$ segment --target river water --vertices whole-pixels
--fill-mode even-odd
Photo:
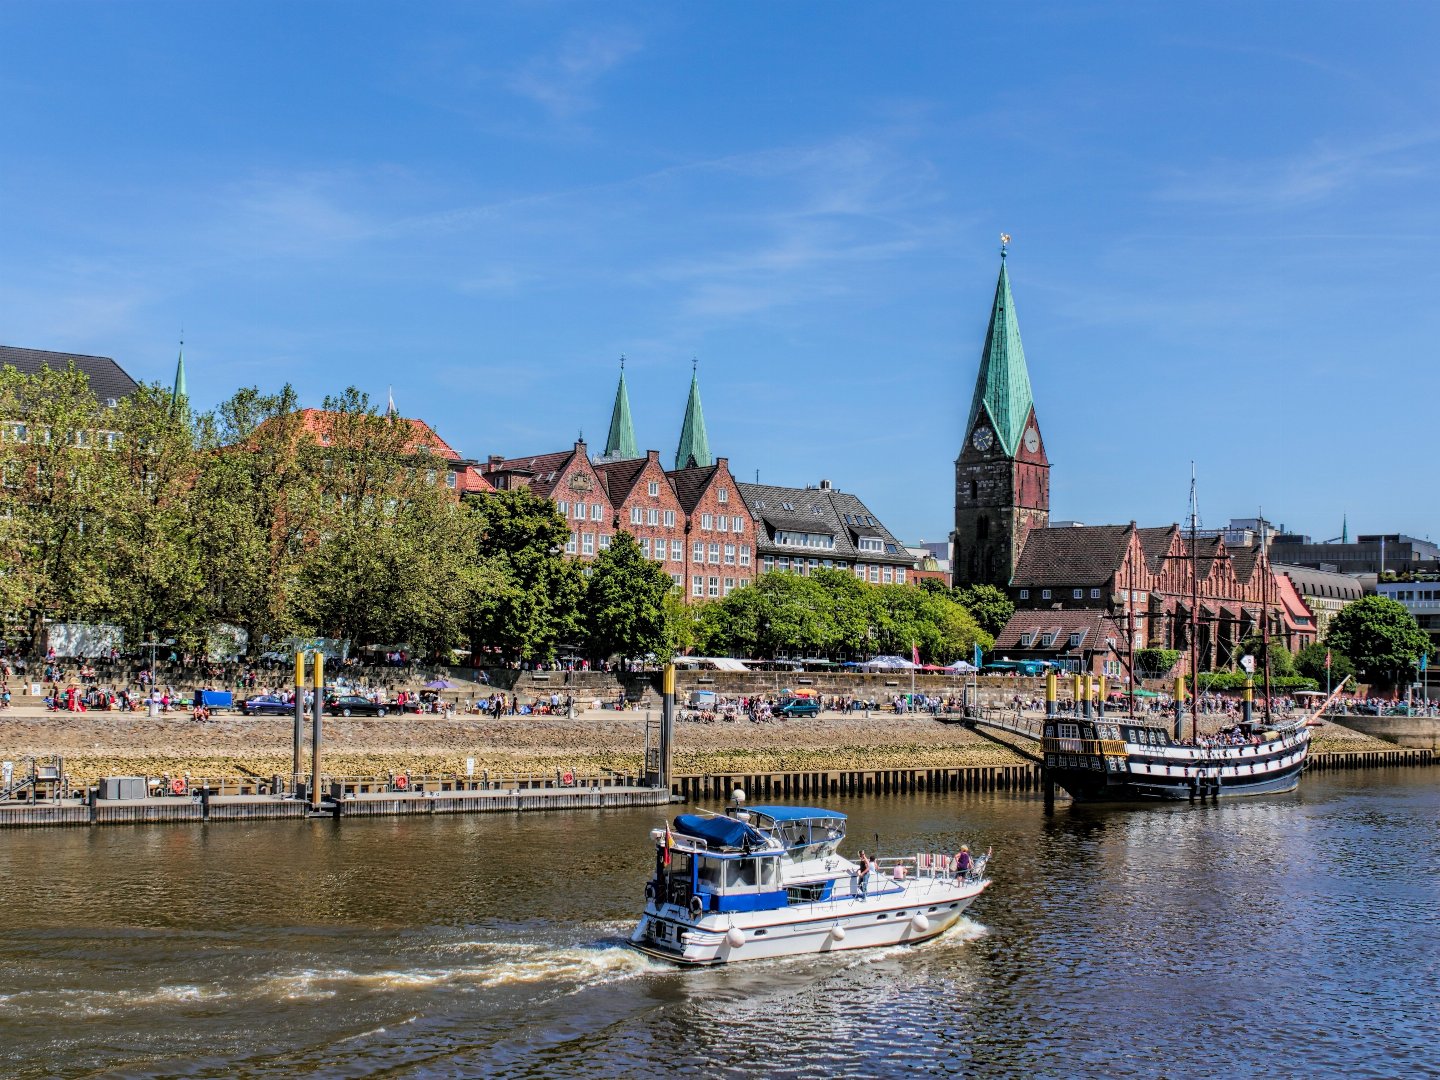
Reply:
[[[920,946],[679,972],[624,947],[654,855],[646,834],[658,810],[528,815],[0,832],[0,1076],[653,1076],[681,1071],[702,1075],[885,1076],[960,1072],[1000,1076],[1434,1075],[1440,1072],[1440,793],[1432,770],[1308,776],[1297,794],[1203,807],[1069,808],[1047,817],[1037,798],[1000,794],[830,800],[851,815],[850,852],[881,834],[880,854],[992,844],[994,885],[950,935]]]

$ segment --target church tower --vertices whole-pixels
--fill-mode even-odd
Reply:
[[[1033,399],[1007,272],[1006,251],[1002,245],[1002,263],[964,437],[964,444],[956,461],[955,528],[951,538],[953,583],[957,586],[982,583],[1008,588],[1030,529],[1047,527],[1049,511],[1049,464],[1035,414]]]
[[[645,456],[639,452],[634,431],[624,371],[625,359],[622,355],[620,362],[620,375],[607,438],[603,453],[596,459],[597,463],[637,459]]]

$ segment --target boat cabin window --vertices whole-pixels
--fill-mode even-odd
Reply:
[[[760,891],[772,891],[778,887],[778,860],[774,855],[761,858],[746,857],[723,859],[706,857],[700,859],[698,880],[702,890],[719,894],[730,894]]]
[[[1080,730],[1079,725],[1067,723],[1062,723],[1058,725],[1059,733],[1059,737],[1066,738],[1076,739],[1080,737]]]

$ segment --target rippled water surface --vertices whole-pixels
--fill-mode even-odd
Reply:
[[[995,884],[953,933],[922,946],[681,972],[647,960],[624,947],[654,855],[646,837],[657,811],[586,812],[510,817],[171,826],[0,833],[0,1076],[387,1076],[906,1075],[947,1072],[1050,1076],[1437,1075],[1440,990],[1440,772],[1400,771],[1306,778],[1299,794],[1205,806],[1060,810],[1048,818],[1037,800],[1008,794],[833,800],[851,816],[851,849],[881,836],[881,854],[993,843]]]

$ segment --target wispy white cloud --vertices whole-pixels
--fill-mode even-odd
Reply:
[[[533,58],[507,77],[506,85],[513,92],[538,104],[557,118],[565,120],[596,106],[595,90],[598,81],[642,49],[641,37],[629,28],[611,27],[583,32],[573,32],[553,51]]]
[[[1206,203],[1237,210],[1270,210],[1322,203],[1352,190],[1372,188],[1376,181],[1388,179],[1409,179],[1434,173],[1437,164],[1420,153],[1440,142],[1440,130],[1425,130],[1397,133],[1354,144],[1319,143],[1299,154],[1254,161],[1223,160],[1204,168],[1178,175],[1156,193],[1162,201]]]

